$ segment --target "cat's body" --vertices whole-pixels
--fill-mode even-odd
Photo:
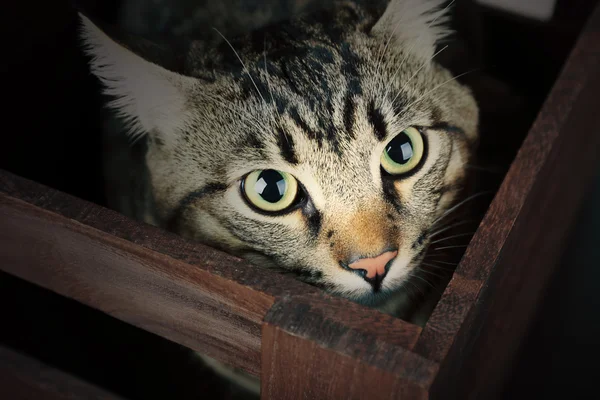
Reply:
[[[466,166],[477,140],[478,109],[470,92],[433,60],[439,40],[445,37],[443,1],[435,0],[332,1],[333,7],[232,37],[215,28],[195,33],[202,41],[190,41],[181,33],[178,43],[167,46],[151,46],[117,33],[112,35],[116,43],[83,16],[86,50],[93,56],[92,69],[115,99],[111,104],[134,137],[144,137],[144,142],[133,155],[116,120],[111,120],[107,174],[112,192],[113,206],[127,214],[245,258],[261,266],[293,273],[301,280],[400,317],[406,308],[406,286],[417,272],[433,235],[443,227],[442,219],[461,194],[466,178]]]

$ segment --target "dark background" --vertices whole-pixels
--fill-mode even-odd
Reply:
[[[104,204],[101,159],[101,100],[96,79],[89,74],[85,59],[78,48],[75,14],[69,1],[37,2],[22,1],[4,5],[2,15],[2,55],[3,133],[0,148],[0,167],[25,177],[100,204]],[[132,399],[187,398],[210,394],[215,398],[236,397],[227,388],[219,389],[209,384],[216,379],[202,370],[183,348],[5,274],[0,274],[0,312],[3,322],[0,331],[1,342]],[[474,56],[471,60],[483,70],[464,79],[474,86],[482,108],[482,139],[481,162],[486,167],[481,179],[493,186],[499,183],[555,79],[583,23],[593,8],[595,0],[561,0],[553,21],[543,24],[482,8],[473,8],[469,1],[458,2],[469,11],[459,14],[462,32],[473,37],[465,45]],[[600,369],[594,363],[600,354],[596,342],[600,335],[600,299],[596,294],[600,285],[600,209],[600,166],[589,166],[598,170],[599,178],[587,201],[559,269],[548,290],[505,393],[505,398],[546,397],[552,394],[578,399],[594,388]],[[117,0],[89,3],[96,15],[108,20],[115,17]]]

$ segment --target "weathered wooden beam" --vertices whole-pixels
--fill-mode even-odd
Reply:
[[[264,316],[274,302],[274,295],[286,287],[280,276],[272,275],[237,258],[204,246],[190,242],[151,226],[133,221],[119,214],[1,171],[0,176],[0,269],[6,272],[97,309],[131,324],[256,374],[260,373],[260,326]]]
[[[597,99],[600,88],[600,5],[590,18],[493,201],[445,293],[424,330],[414,350],[428,359],[442,363],[439,375],[431,391],[435,398],[475,398],[490,399],[500,395],[500,391],[520,344],[533,320],[536,308],[548,281],[557,266],[569,233],[600,162],[600,104]]]
[[[373,310],[365,318],[357,304],[346,305],[336,304],[335,298],[325,302],[309,297],[288,302],[283,300],[276,303],[263,324],[262,351],[261,399],[393,399],[399,394],[411,399],[426,398],[428,389],[438,370],[438,365],[411,352],[420,332],[419,328]]]

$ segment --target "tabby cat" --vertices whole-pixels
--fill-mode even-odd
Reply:
[[[137,189],[128,184],[114,184],[116,209],[244,258],[257,265],[293,273],[302,280],[333,293],[402,317],[406,283],[415,275],[441,220],[459,199],[467,176],[466,168],[477,141],[478,109],[472,93],[434,60],[447,36],[448,8],[442,0],[338,0],[318,11],[297,13],[293,19],[264,24],[249,32],[230,35],[209,27],[190,35],[170,35],[171,42],[155,43],[99,25],[82,14],[82,35],[93,73],[101,80],[120,123],[126,123],[129,138],[145,141],[142,156],[128,155],[133,166],[129,172],[115,167],[115,155],[129,151],[127,144],[106,155],[114,177],[129,173]],[[132,203],[130,197],[144,198]]]

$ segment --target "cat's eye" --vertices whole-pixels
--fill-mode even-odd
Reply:
[[[380,160],[382,168],[390,175],[401,175],[409,172],[419,165],[424,153],[424,141],[420,132],[415,127],[409,127],[393,138],[385,147]]]
[[[293,176],[285,172],[271,169],[254,171],[247,175],[242,181],[242,191],[248,202],[260,210],[267,212],[279,212],[284,210],[291,206],[296,198],[298,193],[298,182]]]

